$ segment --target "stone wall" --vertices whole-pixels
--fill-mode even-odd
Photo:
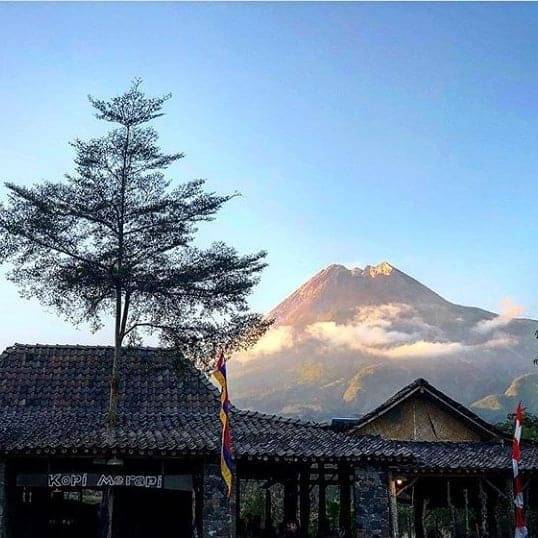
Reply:
[[[203,466],[202,479],[202,493],[203,497],[202,501],[203,505],[202,512],[202,538],[229,538],[234,536],[234,527],[235,523],[233,515],[235,507],[230,502],[227,496],[226,487],[222,478],[218,465],[211,464],[207,464]]]
[[[379,468],[371,466],[355,469],[353,487],[354,496],[356,536],[362,538],[391,538],[391,525],[390,498],[388,486],[388,477],[387,472]]]

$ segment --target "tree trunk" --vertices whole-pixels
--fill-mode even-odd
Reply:
[[[109,406],[107,419],[109,434],[117,424],[118,418],[119,381],[118,366],[121,353],[121,346],[119,340],[119,335],[115,335],[115,342],[112,365],[111,373]]]
[[[119,376],[118,369],[121,353],[122,336],[121,331],[122,309],[121,290],[117,289],[116,296],[116,308],[115,341],[111,373],[109,406],[107,420],[107,430],[111,442],[114,433],[114,429],[117,425],[118,419],[119,389]],[[108,487],[108,525],[106,538],[113,538],[114,534],[114,491],[112,487]]]

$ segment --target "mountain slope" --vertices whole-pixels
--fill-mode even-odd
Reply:
[[[491,420],[501,420],[507,417],[507,415],[514,412],[517,406],[518,402],[523,401],[526,408],[535,413],[538,409],[538,374],[534,373],[531,373],[516,377],[503,393],[499,394],[491,394],[473,403],[470,407],[485,418]]]
[[[502,391],[514,376],[529,373],[536,346],[533,335],[538,323],[532,320],[514,319],[509,311],[500,315],[481,309],[453,304],[408,275],[384,261],[377,266],[349,269],[341,265],[331,265],[314,276],[269,313],[275,321],[273,328],[248,354],[239,355],[230,365],[235,400],[242,405],[266,411],[323,418],[340,414],[350,415],[363,413],[415,378],[423,376],[465,404]]]

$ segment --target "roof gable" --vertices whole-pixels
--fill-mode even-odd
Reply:
[[[470,429],[476,432],[484,440],[497,440],[505,437],[504,433],[499,430],[494,426],[490,424],[474,413],[465,406],[454,400],[422,378],[419,378],[403,388],[382,404],[373,410],[357,420],[356,424],[351,430],[352,433],[359,433],[368,425],[372,424],[383,417],[392,410],[402,405],[406,402],[418,396],[425,396],[433,400],[438,407],[449,414]]]

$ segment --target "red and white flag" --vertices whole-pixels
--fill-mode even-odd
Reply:
[[[512,461],[514,477],[514,483],[513,487],[514,491],[515,517],[515,538],[527,538],[528,534],[525,520],[523,491],[521,478],[519,474],[519,464],[521,460],[521,449],[520,444],[522,425],[524,414],[524,409],[521,402],[518,405],[515,416],[515,422],[514,435],[512,447]]]

